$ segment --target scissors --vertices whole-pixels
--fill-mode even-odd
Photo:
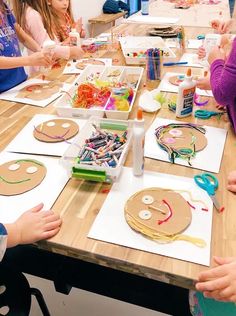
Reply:
[[[194,176],[194,180],[197,185],[201,188],[206,191],[212,200],[214,205],[218,212],[220,212],[220,205],[217,199],[216,200],[215,191],[217,190],[219,183],[218,184],[218,179],[213,175],[209,173],[204,173],[202,174],[201,174]]]
[[[220,111],[222,112],[218,111],[219,112],[214,111],[202,110],[198,110],[196,111],[195,111],[194,115],[196,118],[207,119],[213,116],[220,116],[226,113],[226,111]]]

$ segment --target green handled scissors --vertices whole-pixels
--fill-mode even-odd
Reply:
[[[194,180],[197,185],[201,188],[206,191],[211,198],[215,207],[216,207],[217,211],[220,211],[220,206],[215,196],[215,191],[217,190],[218,186],[219,185],[218,180],[215,176],[210,173],[204,173],[202,174],[201,174],[194,176]]]
[[[199,110],[195,111],[194,115],[196,118],[207,119],[213,116],[220,116],[226,113],[226,111],[220,111],[222,112],[203,110]]]

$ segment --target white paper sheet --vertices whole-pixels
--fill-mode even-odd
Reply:
[[[88,60],[86,59],[88,58],[74,61],[70,60],[66,65],[63,71],[63,74],[81,74],[83,71],[83,69],[78,69],[76,66],[78,62],[83,62],[84,60]],[[112,64],[112,59],[110,58],[92,58],[99,61],[102,61],[104,64],[104,66],[111,66]]]
[[[162,255],[196,263],[209,266],[210,262],[210,253],[212,221],[212,202],[206,192],[197,187],[193,179],[189,178],[145,171],[144,175],[140,177],[134,177],[132,173],[132,169],[124,167],[121,175],[119,179],[112,187],[87,237],[111,243]],[[192,221],[190,225],[183,233],[193,237],[198,237],[202,239],[206,242],[206,247],[202,248],[196,246],[189,242],[183,241],[177,241],[167,244],[160,244],[147,238],[131,229],[126,222],[124,215],[124,207],[127,200],[131,195],[138,191],[149,187],[154,187],[169,188],[174,190],[181,189],[190,191],[194,199],[199,199],[205,202],[209,210],[206,212],[201,210],[201,204],[198,204],[195,210],[192,210]],[[182,193],[185,199],[189,201],[189,197],[187,193]]]
[[[49,98],[41,100],[34,100],[26,98],[20,98],[16,97],[20,90],[26,86],[33,84],[46,83],[49,81],[44,81],[40,79],[30,79],[13,88],[7,91],[0,94],[0,99],[14,102],[32,105],[40,107],[45,107],[62,95],[61,94],[60,90],[59,92],[54,94]],[[62,90],[67,90],[69,89],[71,85],[69,84],[64,83],[63,86]]]
[[[194,39],[189,39],[187,42],[187,47],[190,49],[198,49],[202,44],[203,46],[203,44],[202,40]]]
[[[200,68],[209,67],[207,60],[205,60],[199,59],[197,54],[184,53],[180,59],[179,61],[182,62],[188,62],[188,64],[186,65],[178,65],[180,66]]]
[[[122,23],[135,23],[154,24],[174,24],[178,22],[180,18],[176,17],[158,17],[147,15],[135,15],[123,20]]]
[[[156,94],[160,92],[161,91],[172,92],[177,93],[178,91],[178,86],[169,83],[169,79],[171,76],[184,75],[184,73],[181,73],[167,72],[164,76],[159,85],[157,89],[155,89]],[[196,95],[213,97],[212,91],[210,90],[202,90],[198,88],[196,88],[196,93],[198,94]]]
[[[211,172],[217,173],[219,172],[225,144],[227,134],[227,130],[208,126],[203,126],[206,130],[207,146],[201,151],[197,152],[195,157],[191,161],[192,166],[190,166],[186,160],[179,158],[175,158],[175,164],[178,164],[193,168],[199,169]],[[172,123],[185,123],[182,121],[176,121],[160,118],[157,117],[152,124],[146,133],[145,140],[145,156],[150,158],[159,160],[169,162],[169,160],[167,152],[160,148],[156,141],[155,130],[157,127],[165,125]]]
[[[19,153],[37,154],[41,155],[58,156],[62,156],[65,152],[68,147],[73,141],[74,137],[70,139],[66,142],[65,141],[56,143],[50,143],[42,142],[38,140],[33,136],[34,128],[35,127],[42,123],[52,119],[64,119],[55,115],[48,115],[36,114],[32,119],[17,135],[12,141],[5,149],[7,151]],[[79,130],[81,130],[87,121],[86,120],[69,118],[75,122],[79,125]]]
[[[38,157],[34,156],[9,153],[5,152],[1,152],[0,157],[0,164],[13,160],[20,159],[32,159],[37,160],[45,165],[47,169],[47,173],[46,176],[41,183],[35,188],[28,192],[21,194],[13,196],[6,196],[0,195],[0,222],[5,223],[10,223],[14,221],[25,211],[37,205],[42,202],[44,203],[44,210],[50,209],[53,205],[69,179],[67,174],[64,168],[59,165],[58,159],[45,157]]]

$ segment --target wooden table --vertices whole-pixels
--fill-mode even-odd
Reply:
[[[191,288],[194,280],[196,280],[199,272],[207,268],[196,264],[111,244],[87,238],[88,233],[107,195],[106,190],[111,187],[106,184],[94,183],[72,179],[68,183],[53,207],[53,210],[61,215],[63,219],[63,224],[59,234],[50,240],[38,243],[36,247],[58,254],[73,258],[81,262],[89,262],[101,267],[108,267],[118,271],[124,271],[131,275],[142,276],[146,279],[157,280],[187,288]],[[213,212],[213,222],[211,252],[211,256],[216,255],[225,257],[236,256],[236,227],[235,212],[236,204],[235,195],[226,190],[227,176],[230,171],[236,169],[235,150],[236,139],[229,122],[212,118],[206,121],[187,116],[184,121],[214,126],[228,129],[228,133],[223,156],[220,172],[217,176],[219,180],[219,188],[217,192],[217,196],[221,204],[225,206],[225,212],[221,214]],[[1,151],[11,141],[30,119],[37,113],[54,114],[55,110],[52,104],[44,109],[12,102],[1,101],[0,112],[0,147]],[[189,177],[193,177],[199,170],[155,160],[145,159],[145,170]],[[159,112],[155,114],[148,113],[144,114],[146,128],[148,128],[156,116],[175,120],[175,114],[170,112],[165,104]],[[122,25],[117,28],[117,32],[128,32],[137,35],[145,35],[148,26],[130,24],[132,25]],[[125,64],[121,51],[109,52],[98,52],[98,56],[112,57],[115,64]],[[60,80],[73,80],[73,76],[61,75],[62,69],[56,69],[51,72],[51,78],[60,78]],[[138,104],[138,97],[144,89],[145,78],[143,78],[130,118],[134,118]],[[199,33],[199,29],[189,27],[186,31],[188,39]],[[131,166],[133,154],[129,153],[125,166]],[[216,104],[212,97],[207,108],[212,110]],[[177,68],[169,68],[165,70],[181,71]],[[201,28],[201,32],[209,32],[209,29]],[[193,69],[194,73],[198,73],[199,69]],[[166,97],[171,94],[165,93]]]
[[[196,4],[187,9],[175,9],[175,3],[173,2],[162,0],[157,0],[159,1],[154,1],[150,3],[149,8],[149,16],[147,16],[147,22],[149,17],[162,17],[177,18],[179,19],[177,23],[179,25],[197,27],[210,27],[210,22],[214,19],[219,19],[219,13],[222,12],[222,18],[225,20],[230,18],[230,14],[229,9],[228,0],[223,0],[218,4],[214,5],[202,4]],[[123,21],[128,24],[133,18],[141,15],[141,13],[139,12]]]

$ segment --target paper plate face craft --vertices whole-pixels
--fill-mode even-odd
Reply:
[[[46,121],[35,127],[33,134],[36,139],[43,142],[48,142],[52,143],[61,142],[69,139],[75,136],[79,131],[79,127],[76,122],[73,121],[68,119],[51,119],[53,120]]]
[[[177,124],[174,123],[158,127],[155,131],[156,140],[160,147],[168,153],[169,159],[173,164],[176,158],[188,159],[188,164],[191,165],[191,159],[195,156],[196,152],[203,150],[207,145],[207,139],[205,135],[206,130],[203,127],[192,124],[183,123]]]
[[[86,69],[84,68],[88,65],[105,65],[105,63],[103,61],[95,59],[89,59],[81,61],[76,64],[76,68],[81,70]]]
[[[21,194],[31,190],[39,185],[43,180],[46,175],[47,170],[45,166],[40,162],[36,160],[29,160],[25,159],[23,160],[18,160],[10,161],[0,165],[0,195],[10,196],[15,195]]]
[[[32,84],[25,87],[20,90],[16,97],[19,98],[25,98],[38,101],[50,98],[53,95],[59,92],[62,87],[62,83],[57,82],[59,81],[54,82],[56,81],[52,82],[44,83]]]
[[[162,243],[168,243],[177,240],[183,240],[191,242],[200,247],[206,246],[204,240],[181,234],[191,223],[192,216],[190,207],[185,199],[178,193],[174,191],[157,188],[147,188],[140,191],[131,196],[127,201],[125,205],[125,217],[127,222],[131,228],[149,238]]]

